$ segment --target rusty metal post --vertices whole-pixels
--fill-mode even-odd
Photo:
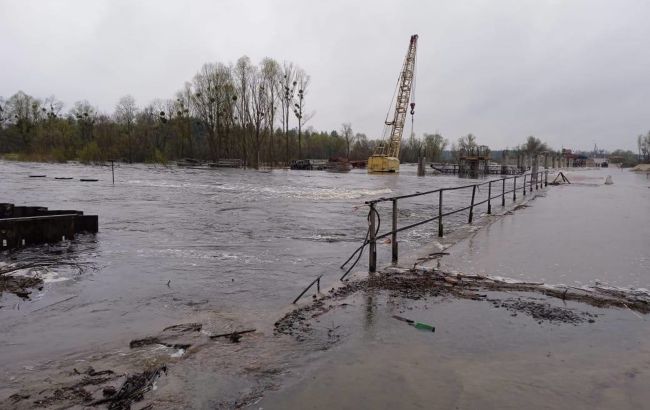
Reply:
[[[371,202],[370,206],[369,223],[369,272],[372,273],[376,272],[376,223],[376,215],[375,204]]]
[[[397,198],[392,200],[393,205],[392,212],[392,235],[391,239],[392,243],[392,262],[395,263],[398,261],[398,253],[397,230],[397,219],[398,213],[397,202]]]
[[[475,196],[476,189],[476,185],[473,186],[471,202],[469,212],[469,218],[468,223],[470,223],[471,225],[473,218],[473,211]]]
[[[439,192],[439,201],[438,222],[438,235],[439,237],[443,237],[443,225],[442,221],[443,207],[443,192],[441,189]]]
[[[488,204],[487,213],[490,214],[491,214],[491,187],[492,181],[489,181],[488,186]]]
[[[502,207],[506,206],[505,205],[505,178],[503,178],[502,181]]]
[[[516,182],[517,178],[515,175],[513,183],[513,202],[517,201],[516,200]]]

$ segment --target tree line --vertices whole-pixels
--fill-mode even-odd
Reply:
[[[189,157],[212,161],[227,158],[239,158],[248,166],[288,164],[291,159],[345,157],[352,159],[368,158],[376,143],[362,134],[351,134],[351,127],[329,132],[317,131],[307,125],[315,113],[310,107],[308,94],[310,77],[303,69],[290,62],[281,63],[266,57],[257,65],[244,55],[235,64],[207,63],[172,98],[155,100],[144,106],[139,106],[131,95],[119,99],[112,113],[102,113],[87,100],[77,101],[67,111],[62,102],[54,97],[41,99],[20,91],[6,99],[0,97],[0,154],[12,154],[23,159],[57,161],[77,159],[88,162],[116,159],[128,162],[162,162]]]
[[[28,160],[55,161],[80,160],[86,162],[98,162],[114,159],[130,162],[165,162],[189,157],[210,161],[228,158],[241,159],[245,165],[253,167],[287,165],[291,159],[314,158],[324,159],[337,157],[365,161],[379,143],[363,134],[353,132],[351,123],[342,123],[340,130],[317,131],[308,125],[315,112],[310,106],[309,94],[310,76],[294,63],[265,58],[257,65],[244,55],[233,64],[207,63],[171,98],[154,100],[140,107],[132,96],[126,95],[119,99],[112,113],[101,112],[87,100],[76,101],[67,111],[63,103],[54,96],[43,99],[19,91],[7,99],[0,97],[0,154]],[[400,158],[401,162],[417,162],[421,156],[435,162],[443,160],[449,141],[436,133],[419,136],[412,135],[405,137],[401,145]],[[451,158],[456,158],[460,150],[477,146],[477,138],[469,133],[451,144]],[[549,150],[545,143],[530,136],[524,144],[513,151],[531,154]],[[639,160],[650,161],[650,133],[638,136]]]

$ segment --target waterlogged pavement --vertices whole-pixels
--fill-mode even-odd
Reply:
[[[566,408],[579,409],[637,409],[647,407],[647,386],[650,381],[650,333],[646,320],[627,310],[591,308],[579,303],[556,301],[550,304],[566,309],[598,315],[593,323],[568,324],[543,321],[480,301],[434,298],[416,301],[379,294],[358,295],[349,300],[348,305],[321,316],[314,325],[315,330],[335,329],[343,341],[318,357],[310,364],[288,377],[282,389],[268,393],[255,407],[266,409],[396,409],[522,409]],[[417,329],[393,318],[394,314],[436,326],[435,333]],[[490,294],[490,296],[531,298],[531,294]]]
[[[541,197],[529,202],[526,207],[496,221],[453,248],[449,257],[444,259],[444,267],[449,270],[484,274],[537,282],[578,286],[591,285],[598,282],[604,285],[650,289],[650,188],[650,181],[642,174],[614,168],[600,170],[570,171],[565,173],[572,184],[549,187],[547,198]],[[603,185],[607,175],[612,175],[614,185]]]
[[[599,308],[584,303],[548,297],[536,292],[489,292],[479,300],[433,297],[415,300],[392,292],[358,292],[313,321],[314,333],[334,333],[340,342],[284,382],[286,387],[267,394],[257,406],[266,409],[301,408],[309,409],[352,408],[393,409],[455,408],[466,409],[571,408],[578,409],[645,408],[650,397],[646,388],[650,380],[650,330],[647,316],[627,308]],[[517,210],[492,220],[490,224],[451,247],[441,265],[444,270],[579,287],[598,283],[625,288],[644,288],[650,285],[649,247],[650,243],[650,183],[641,175],[612,169],[568,172],[572,185],[552,187]],[[511,308],[524,305],[547,306],[590,319],[571,323],[533,316],[537,312]],[[393,314],[436,326],[435,333],[419,330],[395,319]],[[613,175],[614,185],[602,185],[607,175]]]

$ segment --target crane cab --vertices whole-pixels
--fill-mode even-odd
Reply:
[[[384,155],[371,155],[368,160],[367,167],[368,173],[395,173],[399,172],[399,168],[400,164],[399,159],[395,157],[391,157]]]

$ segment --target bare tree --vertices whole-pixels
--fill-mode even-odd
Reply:
[[[122,124],[125,130],[127,139],[128,162],[133,162],[133,131],[138,110],[135,100],[131,95],[127,95],[120,98],[115,108],[115,118],[118,123]]]
[[[247,142],[249,127],[251,123],[250,102],[250,83],[251,72],[253,69],[250,60],[246,55],[237,60],[234,71],[236,95],[236,102],[235,106],[242,133],[241,142],[242,153],[244,161],[247,161],[248,157]]]
[[[297,91],[296,102],[294,102],[293,111],[298,121],[298,158],[302,160],[302,143],[301,139],[302,135],[302,126],[310,120],[313,117],[314,113],[312,112],[308,114],[304,113],[305,96],[307,92],[307,88],[310,82],[310,77],[301,68],[296,71],[296,80],[293,84],[297,84]],[[348,158],[349,156],[349,145],[348,147]]]
[[[424,134],[424,156],[435,162],[440,161],[442,153],[448,144],[448,140],[442,137],[440,134],[436,133],[437,134]]]
[[[278,97],[281,93],[280,90],[281,70],[279,64],[274,60],[270,58],[264,58],[261,63],[262,79],[266,93],[265,102],[266,100],[266,127],[268,128],[270,141],[269,146],[269,161],[273,167],[275,161],[275,153],[274,134],[275,116],[277,109]]]
[[[252,122],[252,126],[254,130],[255,148],[255,160],[254,165],[257,170],[260,164],[260,148],[263,137],[262,132],[262,128],[265,115],[265,111],[267,107],[266,100],[267,95],[264,82],[261,74],[257,69],[253,68],[250,72],[249,82],[250,92],[250,113]]]
[[[193,80],[193,87],[194,93],[192,97],[193,106],[198,118],[207,129],[207,134],[208,148],[210,152],[210,157],[214,162],[218,156],[216,139],[218,120],[218,88],[216,82],[216,66],[211,63],[203,65],[200,71],[195,76]]]
[[[289,151],[289,115],[293,101],[297,82],[295,79],[294,65],[285,61],[282,68],[282,76],[280,85],[282,90],[281,99],[282,121],[282,126],[285,137],[285,162],[288,166],[290,160]]]
[[[352,130],[351,123],[342,123],[341,135],[345,141],[346,147],[346,157],[349,161],[350,155],[350,148],[351,146],[354,142],[354,134]]]

